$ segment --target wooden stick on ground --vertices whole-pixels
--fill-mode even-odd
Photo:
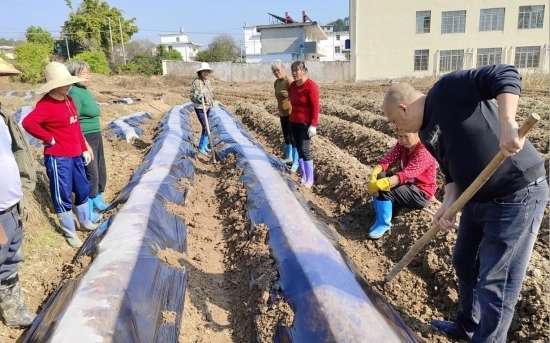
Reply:
[[[463,207],[470,199],[486,182],[502,163],[507,159],[500,150],[493,159],[447,211],[443,216],[444,219],[451,220]],[[391,281],[401,270],[409,264],[412,259],[439,231],[439,225],[433,224],[431,228],[415,243],[401,260],[385,277],[385,282]],[[540,120],[540,116],[534,112],[524,121],[518,132],[519,137],[523,138],[534,125]]]

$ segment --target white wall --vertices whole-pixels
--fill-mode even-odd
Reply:
[[[412,1],[393,0],[377,1],[350,0],[351,72],[355,80],[364,80],[386,78],[437,76],[444,74],[439,71],[440,50],[464,50],[464,69],[476,67],[477,49],[486,48],[502,48],[502,63],[514,63],[515,47],[534,46],[541,46],[539,67],[540,71],[548,72],[549,17],[548,0],[505,0],[447,1],[432,0]],[[543,28],[529,29],[518,29],[518,18],[519,6],[530,6],[532,5],[545,5]],[[479,31],[480,9],[505,8],[504,30],[499,31]],[[442,11],[457,11],[466,10],[465,33],[441,34]],[[431,10],[431,22],[430,33],[415,34],[416,11],[426,11]],[[429,58],[428,71],[414,71],[414,60],[415,50],[429,49]]]

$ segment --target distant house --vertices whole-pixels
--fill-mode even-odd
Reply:
[[[202,45],[197,43],[191,42],[188,39],[188,35],[184,31],[183,27],[181,27],[180,32],[170,33],[166,33],[160,34],[160,43],[166,46],[168,50],[176,50],[180,52],[182,56],[184,61],[194,61],[198,51]]]
[[[11,46],[0,46],[0,53],[1,53],[5,54],[8,58],[9,59],[15,59],[15,53],[14,55],[15,47]]]
[[[321,61],[349,61],[349,48],[346,48],[345,40],[349,40],[349,31],[341,31],[337,32],[333,31],[334,26],[330,25],[325,26],[321,26],[328,39],[320,42],[321,45],[327,53],[327,55],[318,59]]]
[[[269,14],[280,21],[277,23],[268,25],[250,26],[245,24],[244,28],[245,34],[246,63],[270,62],[277,59],[284,61],[305,60],[319,60],[329,54],[321,45],[321,41],[328,38],[317,22],[294,22],[284,23],[286,19]]]

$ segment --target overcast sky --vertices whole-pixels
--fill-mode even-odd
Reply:
[[[249,25],[264,25],[272,23],[267,12],[283,17],[287,11],[295,21],[301,21],[301,13],[304,9],[312,20],[325,24],[331,21],[349,16],[349,0],[279,0],[275,1],[261,0],[156,0],[152,1],[142,0],[107,0],[108,4],[123,11],[124,18],[129,19],[135,17],[139,32],[131,39],[147,39],[155,43],[160,42],[159,33],[176,32],[183,27],[190,40],[206,46],[214,36],[223,33],[231,34],[237,41],[244,38],[243,27],[246,21]],[[40,27],[51,32],[53,36],[57,36],[70,11],[64,0],[0,0],[0,38],[26,39],[24,33],[29,26]],[[76,11],[81,1],[72,0],[73,7]]]

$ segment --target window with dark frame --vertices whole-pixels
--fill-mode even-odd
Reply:
[[[504,29],[505,8],[492,8],[490,9],[481,9],[480,14],[479,31],[500,31]]]
[[[466,11],[465,10],[461,11],[454,11],[442,12],[442,19],[441,32],[442,34],[451,33],[464,33],[465,29]]]
[[[519,6],[518,23],[518,29],[543,28],[544,10],[545,6],[543,5],[536,6]]]
[[[340,47],[338,46],[336,46],[335,49],[335,53],[340,53],[341,51]]]
[[[416,32],[417,34],[422,33],[430,33],[431,15],[431,11],[417,11],[416,14]]]
[[[477,49],[477,67],[485,66],[488,65],[499,64],[501,63],[502,49],[503,48],[485,48],[481,49]]]
[[[414,61],[414,71],[421,71],[428,70],[429,60],[429,49],[426,49],[422,50],[415,50]]]
[[[448,72],[458,70],[463,70],[464,50],[445,50],[440,52],[440,61],[439,72]]]
[[[516,47],[515,52],[515,59],[514,64],[516,68],[539,68],[540,52],[540,46],[528,46],[526,47]]]
[[[340,35],[336,35],[336,40],[340,41],[338,40],[340,40]]]

